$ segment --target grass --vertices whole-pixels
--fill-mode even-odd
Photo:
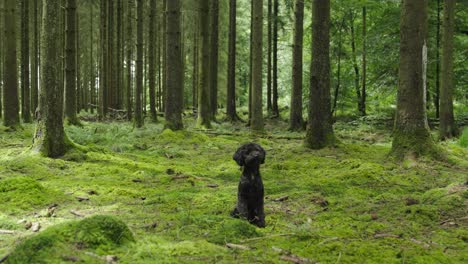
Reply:
[[[84,127],[66,127],[69,137],[89,151],[85,154],[74,152],[55,160],[41,157],[28,151],[32,138],[33,126],[25,125],[21,131],[9,132],[0,126],[0,229],[12,230],[15,234],[0,234],[0,257],[12,252],[10,262],[15,264],[15,254],[30,258],[35,244],[48,249],[42,256],[43,263],[61,263],[72,260],[87,263],[104,263],[103,256],[116,255],[121,263],[285,263],[280,257],[290,254],[322,263],[463,263],[468,257],[466,250],[468,236],[466,215],[467,211],[468,150],[456,142],[443,143],[448,155],[448,161],[423,160],[396,163],[387,157],[391,145],[389,133],[382,129],[360,123],[337,123],[335,127],[340,142],[339,147],[313,151],[304,148],[300,133],[286,132],[287,125],[276,119],[267,124],[265,136],[254,138],[243,125],[216,124],[212,131],[200,132],[189,125],[188,131],[176,132],[164,130],[162,124],[147,124],[142,130],[125,123],[84,123]],[[241,220],[231,218],[229,214],[235,204],[240,171],[231,156],[239,145],[250,141],[259,142],[267,151],[267,162],[262,168],[266,199],[265,204],[267,228],[259,229]],[[92,246],[83,246],[82,241],[69,234],[85,228],[79,221],[108,216],[124,231],[127,225],[131,233],[127,243],[111,243],[112,239],[98,239],[106,234],[107,226],[92,227],[85,241],[93,241]],[[37,234],[24,228],[24,222],[41,222],[42,230]],[[226,243],[242,245],[251,250],[227,249]],[[288,195],[288,200],[277,203],[274,199]],[[51,204],[57,207],[53,214],[47,213]]]

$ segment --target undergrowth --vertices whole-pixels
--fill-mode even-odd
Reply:
[[[425,159],[397,164],[387,157],[392,143],[388,130],[360,123],[337,123],[335,127],[340,141],[338,147],[314,151],[303,148],[303,133],[287,132],[287,125],[277,120],[267,122],[266,134],[259,137],[252,136],[244,124],[214,124],[214,129],[201,132],[190,126],[184,131],[163,130],[163,124],[147,124],[142,130],[125,123],[83,123],[84,127],[67,127],[66,131],[73,142],[86,147],[86,155],[68,154],[62,159],[49,159],[30,154],[33,126],[25,125],[21,131],[9,132],[0,128],[0,229],[13,231],[8,234],[0,234],[0,258],[10,253],[11,264],[32,256],[24,253],[41,248],[43,253],[36,256],[46,263],[80,262],[87,263],[105,263],[105,256],[116,255],[121,263],[282,263],[285,256],[303,258],[322,263],[463,263],[467,259],[466,244],[468,240],[467,211],[468,150],[462,147],[467,134],[466,130],[459,143],[449,142],[443,145],[450,157],[447,162]],[[238,146],[251,141],[261,144],[267,152],[266,162],[261,169],[265,187],[265,208],[267,227],[260,230],[242,220],[231,218],[229,214],[236,202],[238,181],[241,172],[231,157]],[[125,243],[113,243],[119,239],[107,224],[97,224],[90,219],[111,219],[112,225],[125,233]],[[41,223],[41,231],[37,234],[24,228],[25,223]],[[225,244],[234,244],[241,247],[228,248]],[[56,208],[52,215],[50,207]]]

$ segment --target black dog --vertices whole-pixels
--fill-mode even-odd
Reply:
[[[239,217],[246,218],[251,223],[260,227],[265,227],[264,202],[264,188],[259,169],[261,164],[265,162],[266,151],[259,145],[254,143],[249,143],[240,147],[233,156],[233,158],[243,170],[238,187],[238,198],[236,208],[232,211],[232,216],[239,218]]]

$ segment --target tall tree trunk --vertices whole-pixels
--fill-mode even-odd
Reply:
[[[93,39],[94,33],[93,25],[94,15],[94,3],[93,1],[90,5],[90,30],[89,28],[90,36],[90,47],[89,45],[90,53],[90,59],[89,63],[90,71],[90,96],[89,94],[90,110],[91,114],[94,114],[95,102],[96,104],[95,97],[95,81],[96,83],[95,74],[95,63],[93,54],[94,42],[94,37]]]
[[[290,120],[289,129],[295,131],[303,129],[303,125],[302,106],[303,102],[302,98],[303,72],[303,30],[304,8],[304,0],[295,0],[295,6],[294,11],[295,17],[293,45],[293,54],[292,83],[290,113]]]
[[[367,70],[366,55],[367,29],[367,12],[366,7],[365,5],[362,9],[362,18],[363,22],[362,31],[362,37],[363,39],[362,46],[362,91],[360,101],[360,107],[359,111],[361,116],[366,116],[366,99],[367,95],[366,88]]]
[[[167,69],[166,83],[167,93],[165,97],[166,101],[165,106],[165,111],[166,123],[165,127],[174,130],[179,130],[183,129],[182,113],[183,93],[182,81],[180,77],[182,69],[182,53],[180,43],[181,45],[181,23],[180,19],[181,15],[181,4],[180,0],[165,0],[166,4],[166,39],[167,42],[165,46],[167,50],[165,54],[167,55],[166,61],[171,62],[171,63],[165,65]]]
[[[5,0],[5,4],[4,23],[3,22],[5,33],[3,38],[4,56],[4,63],[3,80],[4,84],[3,93],[3,97],[4,117],[3,122],[5,126],[14,128],[20,125],[19,112],[18,83],[17,62],[16,33],[16,0]]]
[[[133,47],[134,43],[133,38],[133,30],[134,10],[134,6],[135,0],[128,0],[127,11],[127,20],[126,37],[127,35],[126,44],[126,67],[127,65],[126,72],[126,96],[127,118],[128,121],[132,120],[133,116],[132,105],[133,105],[132,98],[132,69]]]
[[[436,113],[436,118],[440,118],[440,68],[441,64],[440,57],[440,36],[441,36],[440,32],[441,20],[440,16],[441,10],[441,6],[440,1],[442,0],[437,0],[437,21],[436,42],[436,75],[435,92],[433,100],[434,100],[434,105]]]
[[[193,63],[192,82],[193,80],[192,87],[192,96],[193,110],[198,109],[198,76],[199,69],[198,64],[199,52],[198,54],[199,44],[199,27],[197,23],[198,21],[200,19],[195,19],[197,22],[195,22],[193,37]]]
[[[2,105],[3,99],[3,77],[4,57],[4,41],[0,39],[0,77],[2,80],[0,83],[0,118],[4,117],[3,116],[3,103]],[[4,1],[0,1],[0,32],[3,37],[4,31]]]
[[[44,0],[41,35],[41,56],[42,56],[40,73],[41,77],[39,108],[37,119],[37,124],[34,137],[33,150],[41,153],[42,155],[54,158],[63,155],[71,145],[66,136],[63,125],[63,87],[60,83],[59,72],[62,69],[56,65],[60,65],[60,58],[57,53],[60,49],[61,44],[59,36],[61,31],[60,18],[60,2],[55,0]]]
[[[267,52],[267,109],[268,113],[271,113],[272,109],[272,37],[273,29],[272,31],[273,9],[273,3],[272,5],[273,0],[268,0],[268,16],[267,20],[268,26],[267,24],[268,29]]]
[[[149,85],[150,113],[152,122],[157,122],[156,103],[156,96],[155,92],[156,88],[156,63],[155,54],[156,32],[156,0],[150,0],[150,8],[149,25],[148,29],[149,29],[148,57],[148,61],[149,67],[148,71],[149,76],[148,77]]]
[[[123,109],[123,66],[124,57],[123,54],[123,32],[122,34],[123,28],[123,0],[118,0],[117,3],[117,50],[116,48],[117,54],[117,64],[116,62],[117,70],[117,82],[116,86],[117,94],[116,92],[117,100],[116,105],[117,109]]]
[[[255,132],[256,131],[263,131],[264,127],[263,113],[262,106],[262,90],[263,46],[263,0],[253,0],[253,15],[252,19],[253,23],[252,40],[252,100],[252,107],[251,130]]]
[[[445,139],[454,137],[458,135],[458,130],[455,123],[453,108],[453,41],[455,18],[455,0],[444,0],[444,14],[443,23],[442,46],[442,65],[441,76],[440,111],[440,138]]]
[[[251,11],[250,32],[250,40],[249,45],[250,43],[249,68],[249,76],[248,97],[248,126],[252,125],[251,124],[252,114],[253,111],[252,106],[252,89],[253,63],[253,31],[254,17],[253,10],[254,10],[253,6],[255,1],[251,0]]]
[[[22,118],[24,123],[31,123],[30,97],[30,79],[29,72],[30,74],[29,66],[30,68],[29,35],[29,0],[21,0],[21,57],[21,110]]]
[[[166,102],[168,102],[167,97],[167,82],[168,84],[167,77],[168,73],[167,72],[168,67],[167,66],[167,59],[168,55],[167,53],[168,49],[167,44],[168,44],[167,37],[167,12],[163,12],[162,30],[164,31],[163,38],[163,43],[162,41],[163,46],[162,51],[163,51],[162,58],[162,69],[163,67],[162,74],[162,107],[166,112]],[[167,11],[167,1],[163,0],[163,10]],[[180,24],[180,16],[179,19],[178,17],[179,21],[178,23]]]
[[[212,119],[215,119],[217,113],[218,103],[218,53],[219,53],[218,49],[219,41],[218,42],[219,34],[219,0],[211,0],[211,24],[210,29],[211,27],[210,56],[210,94],[211,100],[210,104],[211,108]]]
[[[142,103],[143,81],[143,0],[137,0],[137,40],[136,47],[137,51],[136,68],[136,74],[135,105],[135,121],[136,127],[141,128],[144,123],[142,110]]]
[[[76,6],[76,12],[75,10],[76,16],[75,30],[76,34],[76,49],[75,53],[76,59],[76,88],[77,106],[76,110],[78,114],[84,109],[84,104],[85,100],[84,97],[85,93],[81,84],[81,79],[80,58],[80,42],[79,21],[79,15],[78,6]]]
[[[116,41],[115,37],[114,12],[114,0],[110,0],[108,3],[108,12],[107,16],[108,22],[107,32],[108,36],[108,44],[107,48],[108,50],[107,54],[108,58],[108,66],[107,71],[108,69],[107,88],[106,95],[108,107],[116,109],[115,99],[116,91],[116,68],[115,47]]]
[[[362,114],[361,110],[362,108],[362,97],[360,83],[360,76],[359,69],[357,61],[356,42],[354,23],[354,14],[351,10],[351,19],[350,24],[351,36],[352,58],[353,66],[355,74],[354,79],[355,88],[358,110],[359,114]]]
[[[273,63],[272,67],[273,73],[272,79],[273,83],[272,88],[272,117],[279,117],[278,98],[278,33],[279,11],[279,4],[278,0],[274,0],[273,13],[274,18],[273,19]]]
[[[312,43],[312,57],[310,82],[308,123],[305,144],[308,148],[317,149],[335,145],[335,138],[333,130],[330,105],[330,60],[329,56],[330,42],[329,29],[330,31],[330,0],[313,0]]]
[[[429,132],[427,120],[425,102],[427,51],[426,33],[427,27],[427,0],[403,0],[402,7],[400,25],[400,53],[399,76],[399,84],[397,98],[397,109],[392,146],[392,154],[399,158],[407,157],[407,155],[414,156],[431,153],[435,150],[433,141]]]
[[[38,10],[39,6],[38,1],[33,1],[33,41],[32,45],[33,51],[32,49],[31,72],[31,105],[32,113],[36,113],[35,112],[38,106],[38,90],[39,74],[38,70],[39,66],[39,29]]]
[[[236,0],[230,0],[229,15],[229,27],[228,60],[227,88],[227,100],[226,104],[227,118],[231,121],[235,121],[239,120],[236,110],[236,23],[237,5]]]
[[[209,69],[210,63],[210,39],[209,16],[209,7],[210,1],[206,0],[206,1],[199,1],[200,19],[200,31],[201,43],[199,51],[199,72],[198,95],[198,111],[197,126],[206,128],[210,128],[211,126],[210,85],[209,87],[210,81],[209,79],[210,75]]]
[[[344,16],[339,27],[338,46],[338,50],[337,71],[337,77],[334,94],[334,98],[332,110],[332,114],[336,114],[337,110],[337,105],[341,84],[341,60],[343,51],[342,38],[342,31],[344,26],[345,20]]]
[[[107,52],[108,52],[107,48],[108,44],[107,29],[108,25],[107,24],[107,13],[108,7],[107,9],[108,0],[101,0],[100,5],[100,48],[101,52],[100,63],[99,89],[99,104],[98,111],[99,119],[104,119],[107,114],[107,96],[106,98],[107,90],[107,83],[108,83],[107,79],[109,78],[108,73],[108,59]]]
[[[76,0],[67,0],[66,15],[66,49],[65,82],[66,86],[65,107],[65,114],[67,121],[70,125],[78,125],[79,121],[77,117],[77,98],[76,94],[77,86],[76,78],[77,74],[76,67],[77,64],[76,55]]]

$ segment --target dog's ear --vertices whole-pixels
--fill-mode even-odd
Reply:
[[[245,164],[245,158],[244,151],[243,147],[240,147],[235,153],[233,156],[233,158],[237,163],[240,166],[244,166]]]

